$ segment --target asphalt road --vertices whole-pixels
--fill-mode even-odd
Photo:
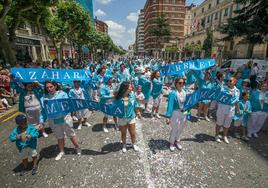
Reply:
[[[169,150],[169,145],[168,141],[170,129],[169,125],[165,125],[165,118],[158,119],[154,119],[146,117],[137,125],[138,144],[142,151],[140,152],[135,152],[130,148],[126,154],[121,152],[120,137],[120,132],[115,131],[111,126],[108,133],[102,133],[101,128],[102,114],[97,112],[91,116],[90,121],[93,126],[89,128],[83,127],[82,130],[76,130],[82,150],[82,156],[77,156],[70,141],[66,139],[66,154],[59,162],[54,159],[58,152],[55,139],[53,134],[49,134],[49,138],[39,138],[38,150],[40,155],[39,168],[39,173],[33,177],[30,172],[21,178],[18,173],[21,169],[19,157],[15,144],[7,140],[9,134],[15,126],[13,120],[0,123],[0,187],[102,187],[138,187],[136,188],[147,187],[237,187],[249,188],[256,187],[268,188],[268,136],[267,132],[260,133],[260,139],[252,139],[247,143],[236,138],[230,132],[230,144],[218,143],[214,142],[214,121],[210,122],[202,121],[197,123],[193,117],[192,122],[188,122],[184,132],[182,142],[183,150],[172,153]],[[165,112],[165,106],[162,106],[161,112]],[[195,110],[191,113],[195,116]]]

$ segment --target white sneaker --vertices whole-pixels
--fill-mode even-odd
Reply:
[[[175,151],[175,146],[174,145],[170,145],[170,151],[173,152]]]
[[[205,115],[205,120],[209,122],[210,122],[210,119],[206,116]]]
[[[133,147],[134,151],[138,152],[139,151],[140,151],[139,147],[137,145],[133,144]]]
[[[175,142],[175,146],[180,150],[182,150],[182,146],[181,146],[180,142]]]
[[[92,126],[89,122],[85,122],[84,125],[87,127],[91,127]]]
[[[71,117],[73,118],[73,121],[78,121],[78,118],[75,116]]]
[[[61,152],[56,156],[55,160],[58,161],[59,160],[63,157],[64,153],[65,152]]]
[[[219,135],[217,135],[216,137],[215,135],[215,140],[216,142],[221,143],[221,141]]]
[[[47,138],[48,136],[48,134],[44,132],[42,134],[44,138]]]
[[[127,152],[126,145],[123,145],[122,152],[125,153]]]
[[[259,137],[257,133],[253,133],[253,137],[258,138]]]
[[[78,128],[76,129],[81,130],[82,128],[82,124],[79,124]]]
[[[200,116],[197,116],[197,121],[201,122],[199,121],[201,121]]]
[[[224,135],[223,139],[226,144],[229,144],[229,141],[227,137],[225,136]]]
[[[82,151],[81,148],[76,148],[77,155],[81,155]]]
[[[106,126],[103,126],[103,130],[106,134],[107,133],[109,132]]]
[[[252,138],[252,134],[250,133],[248,133],[247,136],[248,138]]]
[[[159,114],[158,113],[154,116],[159,119],[161,118]]]

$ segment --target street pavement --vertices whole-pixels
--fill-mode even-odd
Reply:
[[[238,139],[233,137],[232,131],[229,138],[230,144],[218,143],[214,142],[214,132],[215,124],[214,120],[210,122],[203,121],[199,122],[193,117],[191,123],[189,120],[182,136],[183,151],[177,150],[173,153],[169,151],[169,140],[170,126],[165,123],[165,118],[157,119],[146,117],[137,124],[137,129],[138,145],[142,151],[137,153],[130,148],[126,153],[122,153],[120,142],[120,132],[113,130],[112,121],[108,133],[102,132],[101,125],[103,115],[98,112],[94,112],[89,121],[93,126],[88,128],[84,127],[80,130],[76,130],[82,150],[82,156],[76,156],[70,140],[66,140],[66,155],[59,161],[54,160],[58,152],[56,142],[53,134],[49,134],[49,138],[40,137],[38,148],[40,156],[39,163],[39,173],[33,177],[30,172],[24,176],[18,176],[21,169],[19,156],[15,144],[7,140],[9,134],[15,126],[14,119],[6,121],[1,120],[0,127],[0,187],[72,187],[98,187],[102,188],[109,187],[132,187],[136,188],[149,187],[165,187],[169,188],[180,187],[241,187],[246,188],[259,187],[264,188],[268,187],[268,136],[267,132],[260,133],[260,139],[252,139],[247,143]],[[163,114],[166,108],[164,103],[159,112]],[[196,111],[192,110],[192,115],[195,115]],[[51,133],[48,127],[47,132]]]

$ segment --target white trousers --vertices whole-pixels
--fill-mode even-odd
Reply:
[[[175,142],[180,140],[180,137],[186,124],[186,113],[184,112],[185,113],[176,110],[175,112],[174,110],[170,121],[171,127],[170,140],[170,144],[174,144]]]
[[[268,116],[268,113],[266,112],[252,112],[250,115],[248,127],[248,133],[252,134],[255,133],[259,132],[264,125],[265,122]]]

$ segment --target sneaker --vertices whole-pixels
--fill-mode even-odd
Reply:
[[[159,114],[156,114],[155,117],[159,119],[161,118]]]
[[[242,136],[241,139],[245,141],[249,141],[250,139],[246,136]]]
[[[139,147],[137,145],[133,144],[133,147],[134,151],[138,152],[139,151],[140,151]]]
[[[222,135],[218,135],[218,136],[221,140],[223,137]]]
[[[247,136],[248,138],[252,138],[252,134],[250,133],[248,133]]]
[[[81,130],[82,128],[82,124],[79,124],[78,128],[76,129]]]
[[[71,117],[73,118],[73,121],[78,121],[78,118],[75,116]]]
[[[103,130],[106,134],[107,133],[109,132],[106,126],[107,125],[103,126]]]
[[[175,146],[174,145],[170,145],[170,151],[173,152],[175,151]]]
[[[175,146],[180,150],[182,150],[182,146],[181,146],[180,142],[175,142]]]
[[[58,161],[59,160],[63,157],[64,153],[65,152],[61,152],[56,156],[55,160]]]
[[[86,122],[83,124],[87,127],[91,127],[92,125],[90,123]]]
[[[223,139],[226,144],[229,144],[229,141],[227,137],[225,135]]]
[[[198,119],[196,120],[200,122],[201,121],[200,116],[195,117]]]
[[[221,141],[219,135],[217,135],[216,137],[215,135],[215,140],[216,142],[221,143]]]
[[[32,175],[33,175],[37,174],[38,170],[38,169],[37,165],[36,167],[33,167],[32,171]]]
[[[81,155],[82,151],[81,148],[76,148],[76,151],[77,155]]]
[[[44,138],[47,138],[48,136],[48,134],[44,132],[42,134]]]
[[[205,115],[205,120],[209,122],[210,122],[210,119],[206,116]]]
[[[253,137],[258,138],[259,137],[257,133],[253,133]]]
[[[124,143],[122,150],[123,153],[126,153],[127,152],[126,145]]]

